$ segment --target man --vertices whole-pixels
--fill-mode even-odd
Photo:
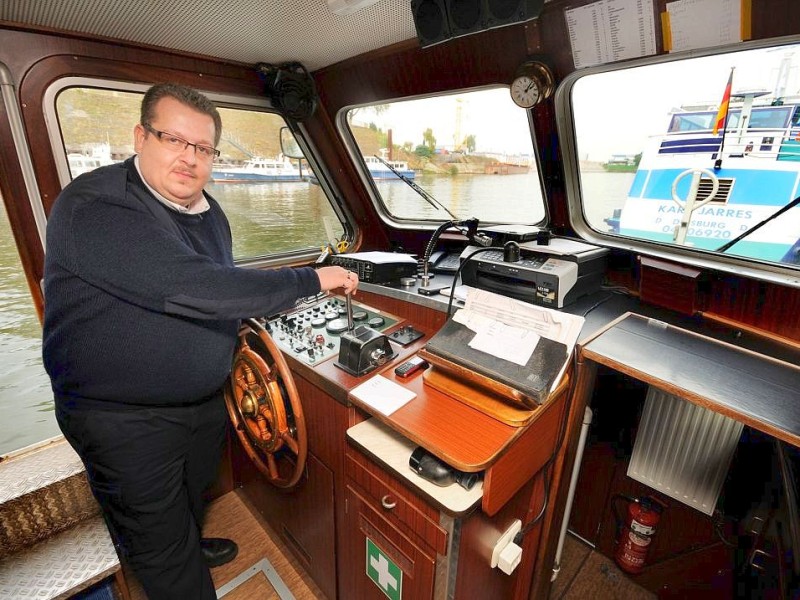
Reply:
[[[271,314],[321,290],[341,288],[348,294],[356,292],[358,277],[339,267],[257,270],[234,267],[230,227],[218,203],[202,189],[209,180],[222,124],[217,110],[206,97],[184,86],[161,84],[150,88],[143,98],[140,123],[134,127],[135,158],[82,175],[64,189],[48,220],[44,286],[45,304],[43,358],[53,386],[58,424],[85,464],[89,480],[121,555],[133,569],[150,599],[215,599],[209,568],[231,560],[238,550],[232,540],[200,538],[204,507],[202,495],[216,477],[227,419],[221,390],[229,372],[240,318]]]

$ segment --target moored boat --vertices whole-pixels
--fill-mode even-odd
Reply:
[[[751,233],[746,233],[794,200],[800,183],[800,128],[796,125],[800,114],[800,105],[794,103],[753,105],[753,98],[758,93],[742,93],[743,103],[731,107],[725,132],[712,132],[717,110],[682,110],[671,112],[667,133],[650,139],[637,169],[624,207],[617,215],[605,220],[614,232],[651,240],[715,250],[743,235],[742,239],[729,247],[732,254],[777,262],[786,261],[790,250],[797,241],[800,224],[800,212],[796,209]],[[698,178],[696,195],[692,199],[690,193],[695,172]]]
[[[76,153],[69,153],[67,157],[70,173],[73,178],[102,166],[110,165],[117,161],[112,158],[110,146],[104,143],[93,146],[90,154]]]
[[[215,165],[211,178],[214,183],[257,183],[302,181],[306,180],[300,168],[284,157],[281,156],[275,159],[270,159],[258,157],[249,158],[242,166]]]
[[[369,172],[373,179],[399,179],[398,175],[394,172],[376,157],[372,156],[364,156],[363,158]],[[414,179],[415,173],[408,165],[406,161],[393,161],[385,160],[399,174],[408,179]]]

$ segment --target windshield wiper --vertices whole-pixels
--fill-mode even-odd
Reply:
[[[800,196],[799,196],[774,213],[770,215],[732,240],[731,240],[715,250],[717,252],[724,252],[740,241],[771,221],[800,203]]]
[[[455,215],[440,202],[434,198],[423,189],[410,179],[403,175],[390,164],[382,158],[376,155],[372,155],[393,172],[395,175],[406,183],[433,207],[439,209],[443,210],[448,213],[453,220],[458,221],[458,217]]]

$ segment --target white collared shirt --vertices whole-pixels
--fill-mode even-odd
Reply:
[[[134,162],[136,169],[145,185],[160,202],[172,210],[182,213],[191,214],[198,214],[210,210],[210,206],[203,193],[199,200],[192,203],[189,208],[169,200],[162,195],[149,185],[142,173],[139,164],[139,158],[137,154],[134,158]]]

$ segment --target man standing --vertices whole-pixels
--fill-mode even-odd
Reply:
[[[352,294],[359,284],[356,275],[338,267],[259,270],[234,267],[230,226],[218,203],[202,189],[209,180],[222,125],[216,108],[205,96],[180,85],[160,84],[150,88],[143,98],[140,122],[134,127],[135,156],[120,164],[98,169],[68,184],[55,204],[48,220],[44,286],[45,306],[43,358],[53,386],[58,424],[85,464],[92,488],[120,553],[135,572],[150,600],[185,598],[196,600],[216,598],[209,568],[231,560],[238,550],[232,540],[201,538],[205,491],[215,479],[224,439],[226,418],[222,388],[230,369],[240,318],[270,314],[292,305],[297,298],[336,288]]]

